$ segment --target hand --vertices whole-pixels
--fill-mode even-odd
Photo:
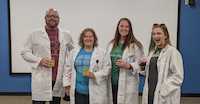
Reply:
[[[118,59],[115,64],[119,67],[125,69],[131,69],[132,68],[130,64],[128,63],[127,63],[121,59]]]
[[[95,79],[95,76],[93,72],[87,71],[88,72],[84,73],[84,76],[89,77],[87,78]]]
[[[139,63],[140,66],[146,66],[147,60],[148,60],[147,57],[143,57],[141,58],[140,58],[138,63]]]
[[[138,62],[141,68],[141,71],[144,71],[145,69],[146,64],[148,59],[146,58],[148,57],[143,57],[139,59],[139,62]]]
[[[42,59],[39,64],[39,65],[43,66],[47,68],[52,68],[54,66],[55,62],[56,61],[49,59],[51,58],[46,57],[44,58],[42,58]]]
[[[70,96],[70,86],[66,86],[65,88],[65,92],[67,96]]]

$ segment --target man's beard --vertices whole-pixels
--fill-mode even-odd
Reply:
[[[52,28],[56,28],[58,25],[58,23],[53,24],[55,25],[47,24],[48,27]]]
[[[49,28],[56,28],[57,27],[59,23],[53,20],[51,20],[52,21],[46,22],[46,23]],[[52,24],[51,22],[53,21],[55,23]]]

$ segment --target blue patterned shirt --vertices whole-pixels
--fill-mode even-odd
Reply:
[[[83,72],[85,69],[89,69],[91,57],[92,56],[92,52],[88,52],[86,51],[82,48],[78,54],[75,61],[76,77],[76,90],[78,93],[85,94],[89,94],[89,78],[84,76],[83,77]]]

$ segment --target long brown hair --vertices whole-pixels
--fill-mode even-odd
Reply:
[[[167,42],[165,43],[171,45],[170,38],[170,36],[167,28],[165,24],[153,24],[152,29],[151,35],[151,39],[149,47],[149,53],[155,49],[155,45],[156,46],[154,41],[153,40],[153,36],[152,38],[153,33],[153,29],[158,28],[160,28],[163,32],[166,37],[167,37],[165,41]]]
[[[130,20],[127,18],[121,18],[118,23],[117,26],[115,33],[115,35],[114,39],[110,42],[114,43],[113,47],[114,49],[117,45],[118,46],[119,41],[121,36],[119,32],[119,25],[121,21],[127,21],[129,25],[129,32],[125,40],[125,43],[123,45],[123,50],[127,47],[129,47],[131,43],[132,43],[136,44],[139,48],[143,48],[142,44],[140,44],[142,43],[138,41],[135,37],[133,33],[132,25]]]
[[[93,34],[94,38],[94,42],[93,47],[97,47],[98,45],[98,39],[96,34],[94,30],[95,29],[89,28],[85,28],[81,33],[79,39],[79,44],[83,49],[84,45],[83,40],[84,36],[87,32],[91,32]]]

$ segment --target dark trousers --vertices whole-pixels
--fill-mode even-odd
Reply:
[[[112,94],[113,100],[113,104],[117,104],[117,100],[118,90],[118,85],[112,85]]]
[[[53,101],[50,101],[50,104],[60,104],[61,97],[53,97]],[[46,101],[38,101],[32,100],[32,104],[45,104]]]
[[[61,98],[62,97],[53,97],[53,100],[49,102],[51,103],[49,104],[60,104]],[[46,101],[38,101],[32,100],[32,104],[45,104]],[[54,86],[55,85],[55,81],[52,81],[52,90]]]
[[[75,92],[75,104],[89,104],[89,95],[82,94]]]
[[[148,104],[153,104],[154,98],[154,96],[148,96]]]

